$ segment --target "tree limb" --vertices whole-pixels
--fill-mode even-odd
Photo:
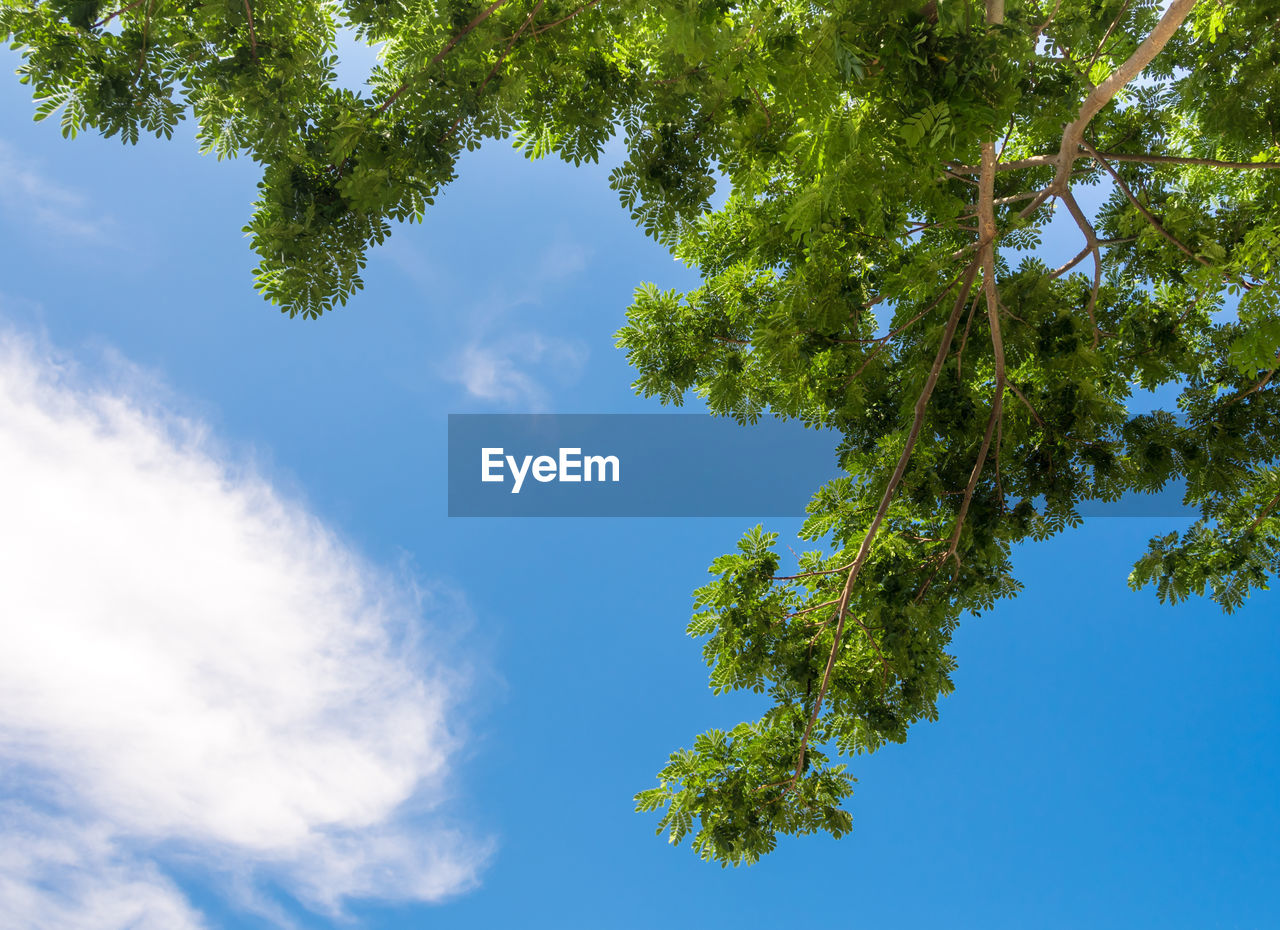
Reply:
[[[1172,0],[1154,29],[1125,62],[1121,63],[1112,74],[1090,92],[1082,104],[1076,118],[1065,128],[1058,157],[1057,170],[1051,188],[1057,193],[1067,189],[1073,164],[1080,157],[1079,153],[1085,130],[1092,118],[1104,108],[1125,85],[1138,76],[1165,46],[1194,7],[1196,0]]]
[[[243,0],[248,26],[251,48],[251,53],[255,61],[258,61],[256,37],[253,14],[250,4],[250,0]]]
[[[1243,162],[1191,156],[1176,156],[1146,153],[1125,153],[1103,152],[1102,156],[1113,162],[1131,162],[1157,165],[1161,164],[1210,167],[1216,169],[1249,170],[1280,169],[1280,162]],[[1059,154],[1041,154],[1017,160],[998,164],[996,170],[1001,173],[1009,171],[1043,167],[1057,164]],[[982,169],[980,165],[953,165],[946,166],[946,171],[958,175],[978,175]]]
[[[562,18],[537,28],[531,33],[531,37],[535,37],[544,33],[555,27],[573,19],[582,13],[598,4],[601,0],[590,0],[590,1]]]
[[[484,9],[465,27],[450,39],[440,51],[430,60],[426,66],[409,78],[405,79],[397,89],[378,109],[377,113],[383,113],[392,106],[408,87],[412,79],[440,62],[464,39],[491,15],[510,0],[496,0],[492,4]]]
[[[110,23],[111,21],[125,13],[130,11],[142,5],[147,0],[133,0],[135,1],[113,12],[101,20],[93,24],[92,28],[100,28]]]
[[[924,415],[945,361],[978,270],[978,261],[970,264],[960,292],[955,302],[934,360],[924,386],[916,402],[913,420],[902,452],[881,498],[876,514],[867,530],[847,576],[840,597],[836,613],[837,623],[832,644],[814,706],[801,738],[796,768],[790,784],[794,785],[803,772],[808,740],[820,714],[842,639],[854,583],[867,559],[872,545],[904,474],[923,424]]]
[[[1086,310],[1090,320],[1092,335],[1092,347],[1096,349],[1098,342],[1098,329],[1096,319],[1096,305],[1101,282],[1101,260],[1100,243],[1093,226],[1080,207],[1071,190],[1067,189],[1061,193],[1061,198],[1084,235],[1086,240],[1086,249],[1094,256],[1094,273],[1092,286],[1086,306]]]

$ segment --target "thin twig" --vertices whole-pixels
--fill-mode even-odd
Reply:
[[[1046,29],[1050,26],[1057,14],[1061,4],[1061,0],[1056,0],[1053,9],[1046,18],[1032,33],[1032,41],[1036,42]]]
[[[1254,530],[1269,516],[1272,511],[1280,502],[1280,494],[1277,494],[1263,509],[1257,518],[1253,521],[1248,529],[1250,532]]]
[[[377,112],[382,113],[391,107],[408,87],[412,79],[433,67],[446,57],[460,42],[491,15],[510,0],[497,0],[484,9],[465,27],[448,41],[445,45],[428,63],[425,67],[416,72],[410,78],[406,78],[392,95],[379,107]]]
[[[1134,194],[1132,190],[1104,156],[1099,153],[1087,142],[1082,142],[1082,146],[1111,176],[1121,191],[1129,201],[1158,233],[1187,256],[1206,267],[1212,267],[1212,263],[1198,255],[1165,228],[1159,220]],[[1246,288],[1253,286],[1242,281]]]
[[[793,612],[782,616],[779,622],[794,618],[813,611],[837,604],[839,599],[837,598]]]
[[[1208,167],[1224,169],[1245,170],[1274,169],[1280,168],[1280,162],[1244,162],[1185,156],[1176,156],[1136,153],[1122,153],[1107,152],[1098,154],[1112,162],[1131,162],[1151,164],[1165,164]]]
[[[243,0],[248,26],[251,48],[251,54],[256,62],[258,59],[256,37],[253,14],[250,4],[250,0]]]
[[[867,530],[845,581],[836,614],[837,622],[832,645],[812,712],[800,741],[797,764],[791,784],[797,782],[803,772],[808,739],[819,716],[842,640],[844,627],[854,583],[867,559],[872,545],[904,474],[923,424],[924,415],[944,363],[978,269],[978,262],[970,262],[967,274],[946,326],[934,361],[915,406],[914,418],[894,471],[882,495],[876,514]]]
[[[842,566],[834,569],[810,571],[792,575],[780,576],[776,575],[771,579],[774,581],[795,580],[803,578],[846,572],[852,567],[852,562],[848,565]]]
[[[974,293],[974,298],[970,305],[969,311],[966,322],[957,351],[956,363],[957,365],[957,382],[962,381],[962,358],[972,323],[975,316],[977,306],[981,301],[982,296],[981,292]]]
[[[1090,321],[1092,337],[1092,348],[1097,349],[1099,332],[1096,319],[1096,306],[1101,283],[1101,257],[1100,244],[1095,229],[1082,210],[1071,191],[1067,189],[1062,192],[1060,196],[1085,237],[1087,249],[1092,253],[1094,260],[1094,273],[1092,286],[1086,306],[1086,310]]]
[[[772,124],[771,112],[753,85],[748,85],[751,92],[760,106],[764,114],[766,122],[766,130],[771,130]]]
[[[1102,156],[1113,162],[1127,162],[1159,165],[1204,166],[1218,169],[1249,170],[1280,169],[1280,162],[1245,162],[1190,156],[1178,156],[1147,153],[1127,153],[1101,152]],[[996,170],[1002,173],[1010,171],[1043,167],[1055,164],[1060,156],[1056,154],[1040,154],[1013,161],[1000,163]],[[962,175],[978,175],[982,166],[953,164],[946,167],[947,172]]]
[[[1048,428],[1046,424],[1034,407],[1027,399],[1012,380],[1006,382],[1008,387],[1018,398],[1028,410],[1039,426],[1047,432]]]
[[[1129,6],[1130,0],[1124,0],[1119,12],[1108,28],[1100,41],[1085,70],[1086,74],[1090,71],[1100,56],[1107,41],[1110,37],[1115,28],[1123,17]]]
[[[582,13],[598,4],[601,0],[590,0],[590,1],[562,18],[537,28],[531,33],[531,37],[535,37],[544,33],[564,23],[573,19]]]
[[[1280,365],[1271,369],[1257,382],[1252,387],[1237,394],[1226,401],[1225,406],[1229,406],[1261,390],[1267,386],[1280,368]],[[1277,358],[1280,359],[1280,351],[1277,351]]]
[[[1087,256],[1091,254],[1092,249],[1087,245],[1071,260],[1050,273],[1049,278],[1056,280],[1068,272]],[[1136,241],[1136,237],[1122,237],[1096,241],[1099,247],[1104,247]]]
[[[93,24],[92,28],[100,28],[108,24],[116,18],[127,12],[131,11],[146,2],[146,0],[134,0],[134,1],[110,14],[103,19]]]

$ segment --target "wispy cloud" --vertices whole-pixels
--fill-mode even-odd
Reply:
[[[535,279],[541,284],[555,282],[575,276],[586,270],[589,256],[588,250],[580,243],[562,239],[554,241],[543,250],[536,264]]]
[[[522,286],[513,293],[499,288],[467,314],[474,336],[457,351],[455,359],[445,367],[445,376],[463,386],[472,398],[533,412],[547,409],[554,388],[572,385],[580,376],[590,352],[580,340],[555,336],[529,327],[528,311],[542,303],[546,293],[586,270],[589,253],[585,247],[571,240],[555,239],[542,249],[529,272],[519,278]],[[525,319],[516,319],[519,311]]]
[[[134,930],[205,930],[207,925],[172,881],[161,874],[154,864],[122,850],[105,824],[81,825],[68,818],[43,815],[18,803],[0,805],[0,925],[9,928],[59,928],[63,930],[100,930],[104,928],[130,928]]]
[[[0,139],[0,174],[5,180],[0,186],[0,206],[17,222],[39,226],[58,235],[93,240],[103,239],[108,223],[101,217],[95,216],[87,199],[80,193],[51,180],[12,146]]]
[[[534,412],[547,409],[550,393],[543,379],[569,384],[577,378],[587,358],[587,349],[578,341],[553,338],[534,333],[523,333],[484,343],[473,343],[461,351],[453,376],[473,397]]]
[[[0,924],[6,927],[199,928],[202,920],[165,873],[175,856],[204,870],[210,880],[281,888],[312,909],[337,912],[349,898],[436,900],[474,886],[489,846],[446,822],[440,805],[449,797],[449,763],[460,742],[452,722],[464,682],[426,642],[423,617],[450,607],[440,598],[369,564],[303,507],[285,499],[250,468],[235,465],[214,447],[203,424],[168,414],[130,378],[127,388],[86,386],[69,363],[25,338],[0,330],[0,514],[0,875]]]

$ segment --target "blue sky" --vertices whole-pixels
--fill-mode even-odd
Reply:
[[[0,924],[122,926],[363,927],[771,927],[831,919],[858,926],[1266,927],[1279,925],[1277,596],[1263,593],[1230,618],[1203,601],[1167,608],[1124,582],[1147,537],[1177,525],[1176,519],[1103,519],[1015,556],[1025,595],[959,628],[957,691],[905,744],[854,761],[853,834],[844,840],[790,839],[757,867],[724,871],[662,841],[630,802],[672,751],[709,726],[730,726],[754,712],[751,698],[712,699],[697,646],[682,631],[707,565],[755,521],[744,519],[447,519],[444,429],[449,412],[654,412],[630,391],[631,371],[612,343],[635,284],[685,285],[692,276],[633,227],[606,184],[608,168],[527,162],[500,143],[472,155],[423,225],[400,229],[368,262],[366,291],[320,322],[288,320],[254,296],[244,226],[256,179],[252,163],[199,158],[186,128],[174,142],[63,141],[54,126],[33,124],[23,87],[0,82],[0,211],[7,272],[0,286],[0,327],[9,401],[32,416],[0,422],[48,447],[20,446],[6,507],[27,504],[29,537],[10,532],[8,553],[69,553],[7,580],[28,594],[0,601],[0,633],[31,660],[13,669],[0,716]],[[142,715],[168,695],[164,726]],[[55,520],[30,501],[68,501]],[[333,655],[357,670],[334,682]],[[767,528],[794,535],[796,521],[772,519]],[[155,906],[150,924],[129,906]],[[114,641],[142,644],[117,657]]]

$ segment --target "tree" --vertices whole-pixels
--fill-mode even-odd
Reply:
[[[1280,347],[1276,262],[1280,231],[1280,4],[1272,0],[1009,0],[834,0],[822,6],[796,0],[498,0],[295,2],[291,0],[134,0],[109,9],[97,0],[4,1],[0,27],[23,52],[40,119],[60,111],[64,135],[91,128],[133,142],[143,131],[166,135],[191,111],[205,152],[252,156],[264,170],[251,225],[259,290],[291,315],[317,317],[358,289],[366,249],[389,235],[390,221],[419,219],[465,149],[512,134],[529,155],[592,161],[619,127],[628,153],[611,182],[639,225],[702,273],[702,285],[684,295],[641,286],[618,339],[638,371],[637,390],[676,405],[694,391],[716,412],[750,422],[767,413],[838,429],[844,476],[817,491],[801,535],[819,545],[784,576],[773,535],[758,528],[713,565],[688,632],[703,639],[713,689],[766,693],[772,704],[759,720],[703,735],[673,756],[637,806],[662,812],[659,830],[724,864],[756,861],[783,833],[848,832],[851,778],[840,758],[897,742],[951,690],[949,640],[959,618],[1015,594],[1011,547],[1079,523],[1077,504],[1183,482],[1200,516],[1187,532],[1154,538],[1129,579],[1171,601],[1206,592],[1230,612],[1280,568],[1280,405],[1273,383]],[[334,36],[342,22],[385,49],[367,96],[334,87]],[[1034,253],[1057,204],[1076,222],[1081,249],[1069,263],[1050,269]],[[1176,389],[1180,414],[1130,412],[1135,390]],[[718,171],[733,188],[723,208],[708,208]],[[1096,184],[1103,202],[1086,211],[1080,191]]]

